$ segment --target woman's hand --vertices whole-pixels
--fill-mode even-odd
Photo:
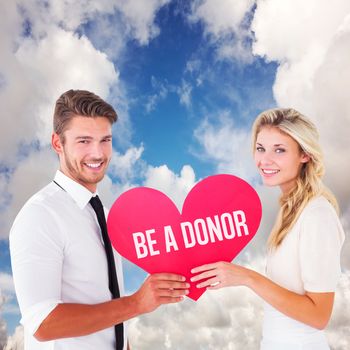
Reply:
[[[202,281],[197,284],[197,288],[218,289],[225,287],[230,286],[248,285],[249,283],[251,270],[248,269],[241,266],[226,262],[221,261],[215,263],[203,265],[192,269],[190,273],[197,274],[191,278],[191,282]]]

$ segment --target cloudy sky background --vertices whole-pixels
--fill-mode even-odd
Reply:
[[[71,88],[91,90],[112,103],[119,113],[119,120],[114,129],[114,156],[109,172],[100,189],[106,204],[110,205],[120,193],[133,186],[145,185],[162,190],[180,207],[187,193],[198,180],[216,173],[230,173],[240,176],[255,186],[263,202],[263,219],[260,230],[250,245],[240,255],[237,261],[262,272],[264,268],[265,242],[276,212],[278,191],[261,187],[250,155],[250,127],[256,115],[262,110],[277,106],[296,108],[313,119],[319,128],[327,166],[326,183],[337,195],[341,208],[341,218],[348,236],[350,225],[349,147],[350,117],[350,2],[346,0],[197,0],[193,1],[169,0],[70,0],[64,1],[0,0],[0,103],[1,107],[0,171],[0,349],[6,344],[6,350],[21,348],[22,329],[18,327],[20,316],[14,292],[8,247],[8,232],[15,215],[28,197],[50,181],[57,167],[57,160],[49,146],[54,102],[61,93]],[[233,288],[204,294],[197,303],[187,299],[182,304],[162,308],[152,314],[129,321],[130,341],[134,349],[256,349],[260,340],[262,311],[261,302],[252,292],[243,288]],[[350,244],[348,238],[342,251],[343,273],[338,289],[332,320],[327,330],[327,335],[333,349],[349,349],[350,342]],[[126,262],[125,268],[128,293],[137,289],[145,275],[141,270]]]

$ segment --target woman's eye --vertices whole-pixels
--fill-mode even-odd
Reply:
[[[285,152],[285,150],[281,148],[278,148],[274,151],[277,153],[281,153]]]
[[[263,152],[264,150],[264,148],[262,147],[256,147],[256,150],[259,152]]]

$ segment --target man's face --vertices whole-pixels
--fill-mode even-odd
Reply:
[[[102,180],[107,169],[112,153],[112,127],[110,121],[104,117],[88,117],[76,116],[70,121],[68,126],[64,133],[64,142],[55,132],[52,137],[52,144],[60,159],[60,169],[63,173],[88,189],[92,192],[96,191],[96,184]]]

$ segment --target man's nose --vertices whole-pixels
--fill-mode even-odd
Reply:
[[[102,146],[100,142],[95,142],[97,143],[92,143],[92,145],[90,151],[90,156],[94,158],[99,159],[103,157],[103,153]]]

